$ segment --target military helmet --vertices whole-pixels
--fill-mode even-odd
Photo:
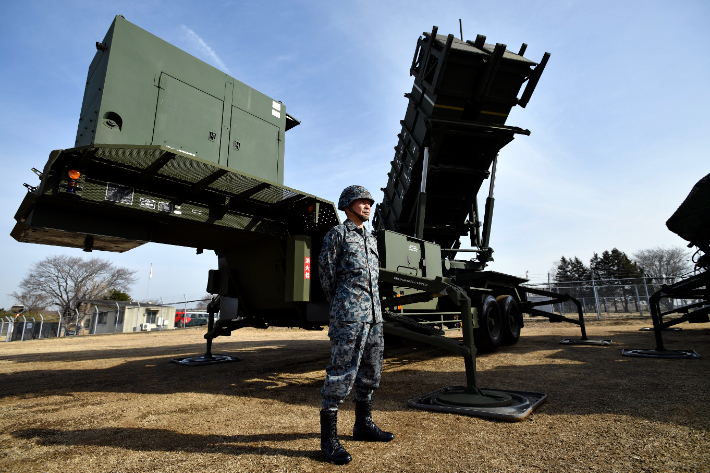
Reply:
[[[356,200],[360,199],[364,199],[369,200],[371,205],[374,205],[375,201],[372,196],[366,188],[357,185],[353,185],[348,187],[343,190],[340,196],[338,203],[338,209],[343,210]]]

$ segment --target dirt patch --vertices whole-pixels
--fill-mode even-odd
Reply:
[[[169,364],[169,359],[204,352],[203,329],[0,343],[0,471],[182,472],[241,471],[332,471],[337,467],[322,462],[319,446],[319,394],[329,353],[326,331],[243,329],[215,342],[214,352],[243,356],[242,362],[194,368]],[[612,347],[562,346],[558,340],[580,335],[573,325],[527,322],[519,344],[478,358],[479,383],[482,387],[544,392],[549,400],[524,422],[508,423],[408,409],[406,399],[444,386],[464,383],[463,360],[440,350],[412,344],[387,350],[381,388],[375,395],[375,421],[398,436],[391,444],[374,444],[352,441],[353,405],[347,402],[340,414],[341,439],[355,459],[340,471],[483,471],[487,472],[648,471],[710,471],[710,330],[707,325],[683,325],[683,331],[664,334],[667,348],[693,348],[705,357],[698,360],[658,360],[621,357],[621,348],[653,348],[653,333],[638,331],[650,321],[592,322],[587,328],[591,338],[613,338]]]

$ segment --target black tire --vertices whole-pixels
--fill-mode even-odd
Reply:
[[[522,315],[516,300],[511,296],[507,295],[497,296],[496,300],[500,309],[502,317],[502,344],[511,345],[517,343],[520,337],[522,325]]]
[[[483,353],[494,352],[500,345],[502,341],[502,318],[500,308],[495,298],[491,296],[487,296],[484,300],[478,315],[479,328],[474,329],[474,342],[478,352]]]

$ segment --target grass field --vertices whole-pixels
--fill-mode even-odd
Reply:
[[[323,462],[319,449],[319,393],[329,355],[327,333],[292,329],[243,329],[215,342],[214,352],[243,356],[242,362],[194,368],[169,364],[170,358],[202,353],[204,349],[203,329],[80,337],[0,343],[0,472],[75,472],[363,471],[602,472],[710,471],[710,326],[682,324],[683,331],[664,333],[667,348],[693,348],[704,357],[697,360],[660,360],[621,357],[621,348],[653,348],[653,333],[639,331],[649,320],[589,322],[589,337],[614,339],[612,347],[560,346],[559,339],[580,335],[574,325],[528,321],[518,344],[478,358],[479,383],[483,387],[544,392],[549,398],[532,416],[515,424],[409,409],[407,399],[445,386],[464,383],[463,360],[438,349],[411,344],[387,350],[381,387],[374,396],[375,421],[397,435],[391,444],[374,444],[352,441],[353,405],[347,401],[340,413],[341,440],[353,456],[353,462],[341,468]]]

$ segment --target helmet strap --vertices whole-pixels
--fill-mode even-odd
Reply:
[[[347,207],[346,207],[349,211],[360,219],[362,223],[363,223],[369,220],[369,219],[357,213],[349,206]]]

